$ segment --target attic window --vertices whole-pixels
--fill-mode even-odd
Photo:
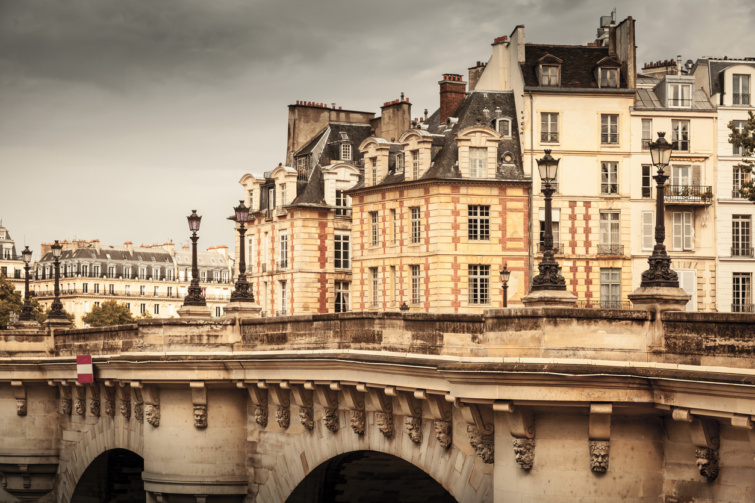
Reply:
[[[344,161],[350,161],[352,158],[352,153],[351,144],[349,143],[342,143],[341,146],[341,160]]]
[[[511,137],[511,119],[496,119],[496,130],[504,137]]]
[[[395,170],[398,174],[399,173],[403,172],[404,168],[404,155],[400,153],[396,153],[395,164]]]
[[[559,66],[555,65],[541,65],[541,86],[559,86]]]
[[[600,68],[600,88],[618,88],[618,68]]]
[[[503,164],[513,164],[514,159],[512,154],[510,152],[506,152],[502,155],[501,160]]]
[[[348,141],[348,136],[346,132],[340,132],[340,136],[341,140],[346,141]]]

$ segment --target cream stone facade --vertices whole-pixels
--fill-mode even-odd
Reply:
[[[24,263],[21,255],[7,228],[0,223],[0,275],[5,276],[23,296],[25,289],[24,277],[25,279]]]

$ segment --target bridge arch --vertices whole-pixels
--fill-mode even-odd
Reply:
[[[115,501],[122,503],[141,503],[145,501],[146,495],[141,475],[144,468],[144,459],[131,451],[123,449],[111,449],[104,452],[96,457],[83,473],[78,482],[71,497],[71,503],[78,503],[96,501],[108,502]]]
[[[347,412],[340,410],[340,429],[335,433],[330,432],[321,421],[316,421],[314,430],[310,432],[292,433],[259,431],[258,453],[270,453],[273,445],[278,453],[273,460],[264,455],[251,457],[255,462],[255,501],[259,503],[284,503],[304,479],[320,465],[343,454],[361,451],[374,451],[394,456],[420,469],[439,484],[459,503],[478,503],[491,502],[493,497],[493,464],[484,464],[469,446],[465,425],[460,422],[454,422],[454,443],[446,450],[436,442],[433,420],[424,419],[422,423],[423,437],[421,444],[414,444],[404,431],[403,417],[395,415],[395,436],[390,439],[385,438],[374,424],[370,424],[363,435],[356,435],[349,426]]]

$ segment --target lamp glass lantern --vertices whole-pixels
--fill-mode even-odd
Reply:
[[[234,208],[236,220],[239,223],[246,223],[248,219],[249,213],[249,208],[245,206],[244,201],[240,200],[240,205]]]
[[[200,227],[201,220],[201,216],[197,215],[196,210],[192,210],[192,214],[187,217],[189,225],[190,231],[194,232],[198,232]]]
[[[22,252],[22,256],[24,263],[28,265],[31,262],[32,252],[27,245],[24,250]]]
[[[510,278],[511,271],[508,270],[506,266],[504,266],[504,269],[500,271],[500,274],[501,280],[503,284],[507,284]]]
[[[649,146],[653,165],[661,168],[666,166],[670,163],[670,158],[673,146],[665,138],[665,133],[659,131],[658,138],[655,142],[651,142]]]
[[[556,159],[551,156],[551,150],[547,149],[543,158],[537,160],[539,173],[542,182],[548,184],[553,183],[556,179],[560,159]]]
[[[58,240],[55,240],[54,244],[51,246],[51,250],[54,258],[60,258],[62,254],[62,245],[60,245]]]

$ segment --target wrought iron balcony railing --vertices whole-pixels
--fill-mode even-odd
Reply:
[[[712,186],[690,185],[665,185],[665,195],[664,199],[666,203],[683,203],[687,204],[692,203],[711,204],[713,199],[712,192]]]
[[[749,105],[750,103],[750,95],[748,92],[747,94],[743,93],[733,93],[733,104],[738,105]]]
[[[731,257],[748,257],[750,258],[755,257],[755,248],[752,247],[742,246],[731,247]]]
[[[575,308],[590,309],[619,309],[630,310],[632,309],[630,301],[620,301],[598,300],[580,300],[575,303]]]
[[[624,255],[624,245],[616,244],[598,244],[598,255]]]
[[[731,307],[731,312],[750,313],[755,312],[755,304],[733,303]]]
[[[556,243],[558,244],[554,244],[553,251],[555,255],[563,255],[564,253],[564,244],[562,243],[560,244]],[[537,253],[542,255],[545,249],[545,248],[543,243],[538,243],[537,248]]]

